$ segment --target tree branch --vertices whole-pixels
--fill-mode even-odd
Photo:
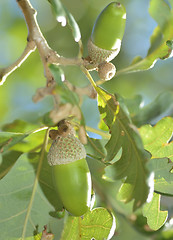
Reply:
[[[5,68],[1,69],[0,70],[0,78],[1,76],[0,85],[4,83],[8,75],[11,73],[23,63],[32,51],[33,51],[37,48],[39,52],[43,64],[44,70],[44,74],[47,80],[47,87],[52,87],[54,83],[54,79],[48,66],[48,64],[65,65],[74,65],[83,66],[87,68],[88,69],[92,69],[96,67],[92,65],[88,59],[79,58],[75,58],[71,59],[62,57],[58,55],[55,51],[50,48],[40,29],[39,25],[38,25],[36,17],[37,13],[35,9],[32,6],[29,0],[16,0],[24,15],[28,30],[28,36],[27,41],[28,39],[27,45],[23,53],[19,59],[11,65]]]
[[[47,60],[49,55],[53,54],[57,55],[49,46],[41,31],[37,22],[36,16],[37,14],[36,10],[34,9],[29,1],[30,0],[17,0],[17,2],[22,11],[25,18],[26,23],[28,28],[28,39],[35,42],[36,45],[38,49],[44,68],[45,73],[44,71],[45,76],[47,79],[47,86],[51,86],[53,82],[54,79],[48,67]]]
[[[3,84],[8,76],[9,75],[15,70],[17,70],[15,69],[21,66],[21,65],[34,50],[35,52],[36,46],[34,41],[28,41],[26,46],[22,54],[14,63],[9,66],[5,68],[0,69],[0,85],[4,85]]]

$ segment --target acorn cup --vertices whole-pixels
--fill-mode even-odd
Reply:
[[[61,131],[57,138],[53,142],[50,148],[48,155],[48,162],[52,167],[53,179],[57,193],[61,200],[63,204],[65,209],[70,213],[75,216],[81,216],[87,212],[90,207],[91,197],[91,177],[89,169],[86,160],[86,152],[84,147],[81,143],[78,138],[76,138],[74,134],[74,130],[69,124],[65,123],[66,128],[65,132]]]
[[[117,2],[112,2],[104,8],[97,18],[92,31],[91,37],[88,42],[88,50],[89,56],[94,64],[99,64],[103,62],[108,62],[115,58],[118,54],[120,50],[121,46],[121,42],[124,34],[126,21],[126,11],[125,7],[121,4]]]

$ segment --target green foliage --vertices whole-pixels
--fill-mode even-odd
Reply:
[[[146,201],[148,194],[148,188],[147,183],[148,172],[145,167],[146,160],[149,160],[150,156],[143,148],[142,142],[136,128],[132,124],[127,113],[123,108],[123,104],[120,104],[120,109],[118,114],[114,123],[110,128],[111,133],[111,137],[106,145],[107,155],[105,161],[108,162],[112,160],[116,155],[122,147],[122,154],[119,160],[114,163],[111,167],[113,168],[113,178],[116,180],[126,178],[125,182],[122,185],[119,191],[119,197],[123,202],[128,202],[134,199],[134,209],[140,206]],[[105,107],[104,103],[102,106],[102,113],[104,108],[106,114],[106,119],[109,114],[109,119],[110,117],[109,105]],[[141,190],[141,184],[144,187]],[[99,101],[98,105],[101,106],[101,104]]]
[[[135,99],[131,99],[130,104],[128,99],[124,102],[126,103],[128,108],[130,108],[129,110],[131,113],[132,120],[135,125],[139,127],[143,125],[151,122],[158,118],[159,118],[164,114],[171,109],[172,105],[173,95],[172,91],[167,91],[165,92],[161,92],[154,100],[154,101],[143,107],[139,107],[142,103],[142,97],[137,95]]]
[[[172,213],[173,181],[173,143],[172,134],[173,130],[172,105],[173,99],[172,86],[163,88],[165,79],[161,79],[161,90],[158,95],[153,91],[152,101],[146,104],[145,98],[140,95],[136,87],[131,98],[125,91],[120,97],[118,84],[109,91],[105,84],[103,88],[98,85],[96,73],[91,74],[82,64],[84,57],[80,31],[84,32],[83,43],[85,43],[86,35],[91,36],[86,32],[95,9],[94,3],[89,7],[88,2],[83,6],[84,18],[79,16],[79,26],[72,15],[60,0],[49,0],[48,5],[54,13],[56,20],[65,26],[67,22],[72,31],[73,38],[79,45],[79,53],[74,59],[74,65],[80,59],[79,69],[65,67],[49,64],[46,70],[55,79],[55,85],[52,89],[47,86],[41,89],[49,89],[50,96],[44,99],[43,105],[28,105],[24,102],[24,106],[21,112],[16,111],[17,120],[13,121],[10,114],[6,116],[8,107],[10,112],[15,112],[17,105],[24,99],[28,89],[33,85],[29,92],[34,95],[33,91],[45,84],[36,80],[41,79],[39,71],[34,69],[38,67],[38,58],[34,56],[32,64],[26,63],[27,68],[20,68],[14,77],[14,81],[7,81],[0,89],[0,111],[2,118],[7,119],[8,124],[1,124],[0,135],[0,240],[41,239],[47,226],[48,231],[53,233],[48,237],[63,240],[94,239],[98,240],[109,239],[124,240],[128,239],[155,240],[173,239],[173,234],[171,222]],[[67,212],[55,191],[52,179],[52,168],[48,165],[47,156],[51,142],[48,138],[48,132],[51,128],[56,129],[56,125],[50,116],[53,106],[56,111],[67,105],[75,108],[74,116],[66,116],[77,130],[77,135],[85,144],[87,159],[93,182],[91,209],[81,217],[74,217]],[[146,57],[135,56],[130,65],[118,71],[114,79],[110,80],[111,86],[123,74],[122,83],[123,89],[127,88],[123,81],[126,75],[130,85],[131,78],[129,73],[151,69],[159,59],[166,59],[172,57],[173,27],[173,0],[150,0],[149,13],[157,24],[150,38],[150,46]],[[57,40],[57,49],[63,52],[63,46],[67,47],[66,53],[73,48],[65,39],[68,34],[56,25],[58,32],[58,37],[54,35],[53,22],[50,31],[47,37],[53,47]],[[83,72],[90,82],[90,86],[97,94],[97,102],[93,99],[91,105],[84,93],[80,83],[84,77]],[[124,1],[127,6],[127,16],[133,16],[129,7],[130,2]],[[171,198],[170,204],[162,202],[162,196]],[[120,57],[120,62],[125,60],[127,56],[125,50]],[[54,101],[54,106],[47,104],[51,97]],[[153,85],[147,80],[147,91]],[[24,92],[20,85],[27,84]],[[49,60],[47,54],[42,60]],[[155,78],[159,78],[159,74],[155,73]],[[20,77],[19,85],[15,82]],[[91,112],[93,104],[96,108]],[[70,7],[73,1],[68,1]],[[75,79],[76,86],[72,86]],[[43,8],[39,7],[38,13]],[[17,98],[17,104],[13,104]],[[81,133],[81,127],[85,131]],[[101,135],[91,135],[89,133]]]
[[[93,209],[90,213],[86,213],[83,218],[76,218],[71,216],[66,220],[64,228],[61,239],[64,240],[69,240],[88,239],[93,239],[91,238],[99,239],[104,238],[109,240],[112,236],[116,226],[114,217],[105,209],[103,208],[95,208],[97,209]],[[110,233],[110,228],[112,232]]]
[[[37,178],[43,184],[44,188],[48,188],[45,191],[51,199],[53,198],[52,191],[52,184],[49,185],[48,181],[45,183],[42,179],[37,173],[38,161],[38,155],[29,159],[29,156],[26,154],[22,154],[16,163],[6,177],[1,180],[0,190],[1,194],[0,198],[1,212],[1,228],[5,230],[1,234],[1,239],[8,239],[14,237],[30,236],[33,231],[33,226],[35,226],[39,223],[40,226],[44,226],[44,223],[49,221],[50,217],[48,212],[53,211],[53,207],[45,196],[43,191],[38,183]],[[47,173],[47,178],[51,178],[48,174],[47,169],[44,169]],[[43,231],[39,227],[38,231]],[[44,175],[44,173],[41,174]]]
[[[119,74],[124,73],[128,73],[138,71],[147,70],[153,67],[158,60],[159,59],[165,59],[171,57],[171,53],[172,51],[170,47],[166,44],[167,40],[172,40],[173,36],[173,31],[172,27],[173,21],[173,13],[170,8],[168,4],[165,1],[161,0],[151,0],[150,5],[149,12],[152,18],[156,21],[158,25],[153,32],[153,33],[150,39],[150,44],[151,44],[146,57],[144,58],[139,57],[135,58],[130,66],[120,71]],[[171,4],[171,0],[169,1]]]
[[[173,148],[173,143],[171,140],[172,136],[173,122],[173,118],[169,117],[167,117],[162,119],[153,127],[150,125],[145,125],[140,128],[140,133],[143,139],[144,147],[151,153],[153,158],[162,158],[166,157],[170,159],[171,160],[173,160],[172,156]]]
[[[159,192],[161,194],[167,194],[171,196],[173,195],[173,174],[171,171],[173,167],[173,164],[169,162],[167,158],[162,158],[158,159],[152,159],[152,160],[149,165],[150,169],[155,172],[154,183],[154,187],[155,191]]]
[[[52,5],[52,9],[58,22],[61,22],[62,26],[65,26],[67,21],[72,31],[73,36],[76,42],[79,42],[80,38],[81,40],[81,35],[79,27],[71,13],[69,12],[61,2],[62,1],[56,0],[48,0],[51,4]]]
[[[152,200],[143,207],[143,213],[147,218],[147,222],[150,228],[156,231],[157,230],[161,227],[162,227],[166,220],[168,216],[168,212],[166,211],[160,211],[160,195],[156,193],[154,193]]]

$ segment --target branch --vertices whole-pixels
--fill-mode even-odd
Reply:
[[[49,46],[41,31],[37,22],[36,16],[37,14],[36,10],[33,8],[29,1],[30,0],[16,0],[23,13],[28,29],[28,39],[35,42],[36,45],[38,49],[44,68],[45,73],[44,71],[45,76],[47,79],[47,86],[51,86],[54,80],[54,79],[48,67],[47,61],[48,57],[49,56],[53,54],[58,56]]]
[[[37,48],[39,52],[43,64],[44,70],[44,74],[47,80],[47,87],[52,87],[54,84],[54,79],[48,66],[48,64],[62,65],[66,66],[67,65],[74,65],[83,66],[89,70],[93,70],[96,66],[91,63],[89,59],[84,59],[79,57],[70,59],[58,55],[55,51],[50,48],[40,29],[39,25],[38,25],[36,17],[37,13],[35,9],[32,6],[29,0],[16,0],[24,15],[28,30],[28,36],[27,41],[28,39],[27,45],[23,53],[19,59],[14,63],[10,66],[2,69],[0,69],[0,76],[3,80],[0,80],[0,85],[2,85],[5,81],[8,75],[11,73],[23,63],[32,51],[33,51]]]
[[[15,70],[19,67],[21,66],[21,65],[34,50],[35,52],[36,46],[34,41],[28,41],[26,46],[22,54],[16,61],[17,62],[15,62],[9,66],[5,68],[0,69],[0,85],[4,85],[3,84],[8,76],[9,75]]]

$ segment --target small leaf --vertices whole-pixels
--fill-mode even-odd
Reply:
[[[142,137],[145,149],[149,151],[152,155],[153,158],[162,158],[166,157],[172,160],[173,162],[173,141],[170,142],[171,138],[172,138],[173,126],[173,118],[169,117],[166,117],[162,119],[153,127],[150,125],[145,125],[140,128],[140,130],[139,130]]]
[[[56,17],[57,21],[61,23],[62,26],[66,26],[66,14],[62,4],[60,0],[48,0],[51,4],[53,12],[54,12]]]
[[[62,22],[61,23],[62,26],[66,26],[66,23],[67,21],[72,31],[73,37],[76,42],[79,42],[81,38],[81,35],[79,27],[77,23],[72,15],[64,6],[61,2],[60,0],[49,0],[50,4],[51,2],[52,9],[55,15],[58,22]]]
[[[68,216],[67,220],[66,220],[64,229],[62,235],[61,240],[69,240],[88,239],[107,239],[107,240],[111,239],[114,233],[116,225],[115,223],[115,219],[106,209],[102,208],[96,208],[91,211],[87,212],[82,218],[78,217]]]
[[[154,172],[154,190],[162,194],[165,194],[173,196],[173,173],[171,173],[171,171],[173,168],[173,163],[170,163],[167,158],[155,158],[151,160],[148,165],[150,169]]]
[[[75,41],[78,42],[80,41],[81,37],[81,35],[79,27],[72,14],[64,7],[64,11],[65,10],[68,23],[72,31],[73,36]]]
[[[145,204],[143,208],[143,213],[146,218],[147,216],[147,222],[150,228],[156,231],[157,230],[163,226],[166,221],[168,216],[168,212],[166,211],[161,211],[160,208],[160,195],[156,193],[154,193],[153,197],[151,201],[151,202]]]
[[[103,89],[99,87],[96,87],[96,90],[98,94],[98,106],[101,117],[106,125],[110,128],[112,124],[115,120],[119,110],[119,102],[117,101],[115,96],[109,93]]]

